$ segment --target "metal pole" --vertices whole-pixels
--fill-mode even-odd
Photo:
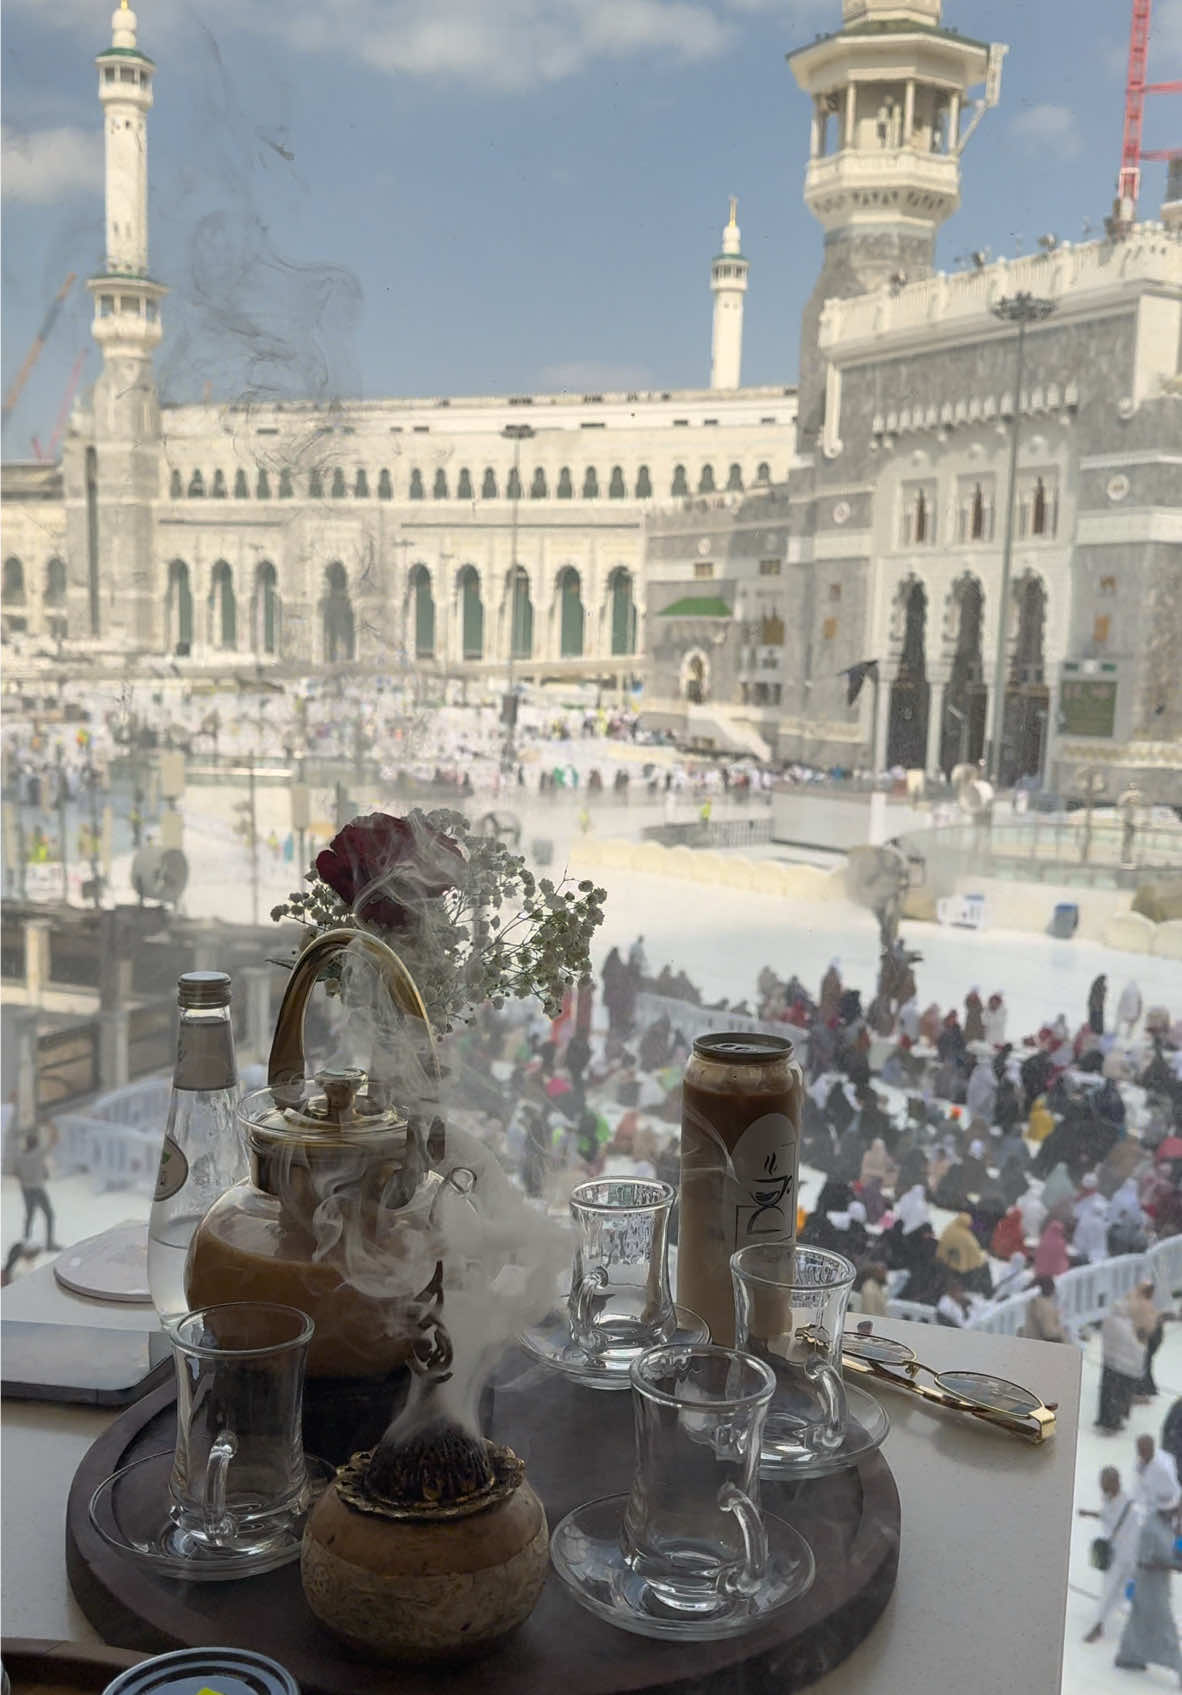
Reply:
[[[514,441],[513,474],[511,510],[510,615],[508,666],[508,696],[514,703],[507,711],[515,714],[515,646],[520,584],[517,551],[520,490],[520,444],[523,439],[532,438],[535,432],[530,425],[506,425],[502,433]],[[507,770],[514,764],[515,723],[512,719],[506,726],[503,761]]]
[[[257,928],[260,922],[259,909],[259,873],[257,847],[256,770],[257,750],[251,751],[248,782],[249,830],[252,917],[252,925]]]
[[[59,755],[57,767],[60,850],[62,870],[62,898],[65,905],[69,904],[68,860],[67,835],[67,792],[64,763],[59,746]]]
[[[1054,302],[1024,292],[998,301],[993,308],[995,315],[1004,321],[1017,323],[1014,390],[1009,462],[1009,475],[998,613],[998,626],[993,691],[990,706],[991,729],[989,755],[989,776],[996,789],[1001,785],[1002,739],[1004,724],[1006,653],[1006,636],[1017,495],[1017,478],[1020,437],[1021,388],[1024,371],[1026,330],[1029,323],[1045,320],[1055,310]]]

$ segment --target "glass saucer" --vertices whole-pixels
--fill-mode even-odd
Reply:
[[[671,1640],[715,1640],[752,1630],[805,1593],[815,1578],[815,1560],[808,1544],[801,1535],[776,1516],[763,1512],[769,1557],[763,1579],[755,1594],[722,1598],[718,1610],[707,1614],[686,1614],[674,1609],[626,1561],[622,1546],[622,1527],[628,1496],[621,1494],[585,1503],[561,1521],[551,1537],[551,1556],[556,1572],[580,1605],[614,1626],[636,1634]]]
[[[266,1573],[298,1559],[308,1511],[335,1475],[335,1468],[310,1455],[305,1458],[312,1491],[307,1510],[280,1535],[269,1537],[254,1548],[218,1551],[193,1544],[186,1546],[171,1517],[170,1481],[174,1458],[172,1450],[135,1460],[106,1478],[93,1493],[88,1507],[91,1525],[111,1548],[150,1573],[184,1582],[232,1581]]]
[[[765,1448],[761,1454],[760,1475],[764,1479],[787,1482],[828,1476],[852,1466],[861,1457],[878,1449],[890,1431],[890,1420],[886,1411],[874,1396],[847,1382],[845,1386],[848,1414],[846,1434],[842,1445],[832,1453],[803,1455],[796,1459],[770,1453],[766,1446],[767,1435],[765,1429]],[[775,1418],[774,1400],[768,1423]]]
[[[629,1369],[638,1351],[603,1357],[590,1357],[572,1338],[566,1307],[557,1310],[541,1323],[520,1334],[519,1343],[537,1360],[584,1386],[601,1390],[626,1390],[630,1388]],[[688,1308],[676,1307],[677,1328],[668,1343],[688,1344],[710,1341],[709,1330],[704,1320]]]

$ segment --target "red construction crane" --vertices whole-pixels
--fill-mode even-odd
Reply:
[[[15,379],[4,396],[0,421],[7,422],[9,416],[15,406],[52,330],[61,308],[76,278],[76,274],[70,273],[56,295]]]
[[[47,448],[43,449],[37,436],[32,437],[32,444],[37,460],[43,463],[53,462],[56,458],[58,447],[67,422],[72,404],[77,391],[89,350],[84,348],[75,359]]]
[[[1145,95],[1182,92],[1182,81],[1151,84],[1146,81],[1151,27],[1152,0],[1133,0],[1122,148],[1115,217],[1118,227],[1129,228],[1135,220],[1141,180],[1141,162],[1147,160],[1167,160],[1177,156],[1173,150],[1143,151],[1142,136]]]

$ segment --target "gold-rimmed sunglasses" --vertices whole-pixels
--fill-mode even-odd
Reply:
[[[844,1331],[842,1341],[843,1370],[873,1379],[916,1396],[925,1401],[974,1418],[1035,1444],[1042,1443],[1055,1430],[1057,1403],[1046,1404],[1034,1392],[1008,1380],[970,1370],[937,1371],[923,1364],[908,1345],[874,1332],[869,1325]]]

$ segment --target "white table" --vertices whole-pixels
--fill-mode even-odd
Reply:
[[[1028,1385],[1059,1408],[1056,1437],[1039,1448],[923,1407],[902,1395],[881,1391],[894,1423],[884,1451],[896,1477],[902,1504],[902,1541],[896,1594],[872,1633],[844,1664],[815,1686],[819,1695],[905,1695],[911,1691],[988,1695],[1007,1690],[1053,1695],[1060,1689],[1081,1364],[1076,1348],[882,1319],[875,1326],[907,1341],[933,1367],[981,1369]],[[3,1407],[4,1541],[2,1621],[4,1635],[95,1642],[101,1639],[72,1599],[66,1578],[63,1543],[66,1498],[74,1470],[113,1414],[84,1408],[8,1402]],[[108,1306],[71,1297],[56,1288],[47,1267],[14,1285],[6,1297],[6,1316],[136,1327],[152,1316],[149,1309]]]

